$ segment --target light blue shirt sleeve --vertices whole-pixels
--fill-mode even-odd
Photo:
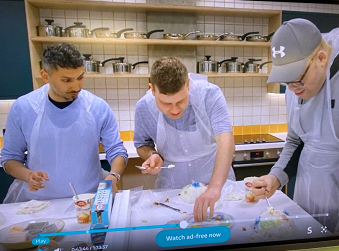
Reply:
[[[100,139],[102,143],[106,153],[106,158],[110,165],[114,159],[119,156],[123,156],[127,164],[128,157],[127,152],[120,137],[119,129],[118,124],[110,107],[104,100],[101,100],[100,109],[100,113],[93,111],[96,121],[100,121],[99,126],[100,124]]]

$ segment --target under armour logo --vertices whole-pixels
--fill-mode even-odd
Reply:
[[[275,50],[275,47],[272,48],[272,55],[275,59],[276,58],[276,54],[280,54],[282,58],[283,57],[285,56],[285,53],[283,52],[285,48],[284,46],[280,46],[280,50],[278,51]]]

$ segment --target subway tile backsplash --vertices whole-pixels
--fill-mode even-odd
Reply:
[[[285,94],[268,94],[266,85],[267,77],[257,77],[219,77],[209,78],[209,81],[219,86],[223,92],[226,99],[229,114],[234,127],[262,125],[274,125],[272,128],[280,124],[286,124]],[[112,109],[119,124],[120,131],[132,131],[134,127],[134,119],[135,105],[148,89],[148,77],[132,78],[93,78],[88,74],[83,85],[85,89],[105,99]],[[87,28],[92,29],[100,27],[107,27],[115,33],[124,28],[132,28],[138,32],[144,32],[153,28],[157,24],[148,20],[145,12],[127,12],[47,9],[40,9],[40,23],[45,25],[45,18],[54,18],[54,24],[64,27],[72,26],[76,22],[82,22]],[[339,5],[303,3],[252,1],[234,0],[189,0],[181,1],[153,0],[100,0],[110,2],[179,4],[188,5],[256,9],[288,10],[330,13],[339,13]],[[189,27],[191,29],[195,28],[206,33],[220,34],[226,32],[232,32],[236,34],[242,34],[255,30],[264,35],[268,35],[268,18],[259,18],[200,15],[195,18],[196,22]],[[153,62],[153,51],[149,52],[155,47],[144,45],[121,45],[75,44],[83,54],[91,54],[93,60],[102,61],[106,59],[117,57],[125,57],[124,62],[133,63],[146,60]],[[211,55],[211,60],[220,61],[232,57],[238,57],[238,62],[245,62],[250,58],[260,58],[262,63],[268,60],[268,48],[245,47],[194,46],[193,52],[189,52],[196,57],[196,61],[203,61],[206,55]],[[10,107],[14,101],[0,101],[0,127],[4,128]],[[141,74],[149,74],[149,64],[140,64],[131,72]],[[108,74],[113,73],[112,62],[108,62],[100,69],[101,73]],[[220,68],[220,72],[226,72],[224,63]],[[190,70],[196,62],[188,62]],[[267,65],[265,65],[261,72],[267,73]],[[168,15],[159,21],[165,22]],[[151,36],[163,36],[156,33]],[[164,54],[169,53],[164,48]],[[155,54],[159,56],[161,52]]]

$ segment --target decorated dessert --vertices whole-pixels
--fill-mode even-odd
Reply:
[[[254,232],[256,232],[249,237],[249,241],[275,240],[283,239],[288,238],[294,235],[296,227],[293,220],[289,217],[289,213],[285,210],[279,210],[272,208],[274,207],[269,207],[268,209],[255,219],[254,226]]]
[[[182,189],[179,194],[182,201],[186,203],[192,204],[195,203],[196,198],[206,191],[207,187],[208,186],[200,182],[192,182],[192,183],[182,188]]]

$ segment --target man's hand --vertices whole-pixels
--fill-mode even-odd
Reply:
[[[269,174],[260,177],[252,182],[252,191],[254,195],[255,195],[257,199],[265,199],[265,193],[268,198],[272,196],[278,188],[279,188],[280,184],[279,180],[273,175]]]
[[[116,193],[118,192],[117,182],[118,182],[117,178],[113,175],[110,174],[106,176],[105,179],[106,180],[112,180],[112,188],[115,194]]]
[[[141,172],[144,174],[150,174],[154,175],[158,174],[161,170],[161,167],[163,163],[163,161],[159,154],[153,154],[141,165],[147,168]]]
[[[209,217],[213,217],[214,211],[215,202],[220,198],[221,192],[219,189],[212,188],[208,188],[205,192],[198,197],[197,198],[196,197],[193,214],[194,212],[194,221],[197,222],[203,221],[207,220],[207,209],[210,208],[210,210]]]
[[[30,191],[37,191],[45,187],[45,184],[41,182],[43,181],[49,181],[49,179],[47,173],[39,171],[30,171],[27,181],[28,185]]]

